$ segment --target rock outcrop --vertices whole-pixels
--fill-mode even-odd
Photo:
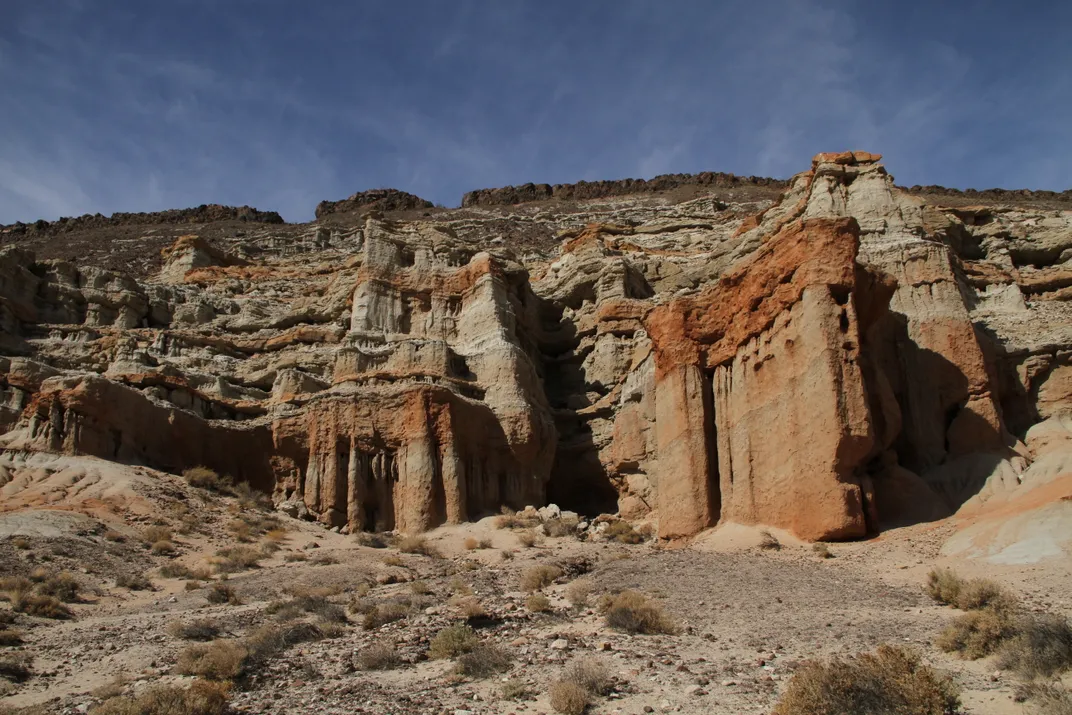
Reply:
[[[854,539],[886,527],[997,508],[1031,484],[1052,484],[1034,495],[1061,489],[1072,449],[1061,430],[1072,408],[1072,214],[1015,194],[972,194],[979,203],[941,206],[941,192],[898,189],[876,154],[817,154],[810,169],[787,182],[709,174],[472,192],[461,209],[421,213],[428,203],[403,192],[375,191],[319,206],[314,224],[233,223],[238,213],[192,227],[166,212],[157,224],[117,225],[122,241],[102,242],[110,224],[73,225],[59,234],[6,232],[0,255],[0,447],[13,457],[30,452],[85,454],[173,471],[204,464],[273,494],[275,501],[336,528],[414,532],[548,500],[589,515],[607,511],[654,522],[662,539],[687,537],[721,522],[769,524],[811,539]]]

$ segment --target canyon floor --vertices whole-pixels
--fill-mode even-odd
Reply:
[[[731,525],[703,534],[686,545],[629,544],[590,535],[548,536],[540,528],[510,529],[494,516],[385,546],[369,536],[348,535],[271,511],[248,494],[229,495],[191,487],[180,477],[137,467],[107,466],[93,480],[65,478],[54,464],[36,479],[8,486],[0,527],[0,574],[42,582],[65,571],[79,582],[69,619],[40,618],[8,610],[11,604],[0,602],[24,641],[0,654],[32,664],[23,683],[1,682],[0,712],[82,713],[118,692],[138,693],[151,684],[190,682],[178,672],[181,651],[204,647],[180,637],[175,624],[208,621],[218,640],[247,643],[254,633],[274,633],[282,641],[267,655],[246,664],[230,689],[231,706],[240,713],[552,713],[548,688],[576,661],[595,658],[614,677],[608,693],[594,699],[587,713],[768,713],[796,669],[810,659],[872,651],[881,644],[906,645],[919,651],[926,662],[953,675],[966,713],[1032,713],[1015,700],[1017,677],[998,669],[991,658],[968,662],[936,649],[935,636],[959,611],[933,602],[923,590],[927,574],[935,566],[951,567],[966,577],[985,576],[1002,584],[1032,610],[1072,615],[1072,560],[1004,565],[940,557],[939,548],[961,525],[951,520],[892,530],[870,540],[829,545],[827,554],[782,533]],[[658,603],[677,629],[673,635],[630,635],[608,627],[598,607],[601,596],[630,589]],[[429,645],[442,629],[463,624],[510,659],[485,677],[462,675],[455,660],[428,658]],[[521,587],[544,564],[554,582],[528,592]],[[369,670],[369,653],[393,651],[394,668]]]

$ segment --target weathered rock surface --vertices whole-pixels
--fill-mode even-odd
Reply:
[[[810,169],[787,182],[707,174],[556,186],[537,185],[471,192],[460,209],[435,209],[405,192],[379,190],[320,205],[312,225],[277,224],[264,213],[165,212],[156,223],[85,221],[56,230],[4,229],[0,268],[0,447],[11,454],[62,451],[176,471],[203,464],[272,492],[275,500],[332,526],[413,531],[549,501],[585,514],[608,512],[655,521],[662,538],[687,537],[722,521],[775,525],[808,539],[854,539],[880,528],[995,507],[1030,480],[1063,485],[1072,446],[1056,427],[1072,410],[1072,214],[1059,208],[1061,195],[981,192],[966,195],[897,187],[873,153],[817,154]]]

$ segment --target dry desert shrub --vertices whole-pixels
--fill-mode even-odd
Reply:
[[[233,589],[227,584],[223,582],[216,582],[208,590],[206,597],[209,603],[217,605],[223,604],[236,605],[241,605],[241,601]]]
[[[585,691],[594,696],[603,696],[608,694],[613,686],[613,678],[609,670],[603,662],[595,658],[589,657],[584,657],[573,662],[564,674],[563,680],[576,684],[585,689]]]
[[[259,562],[264,556],[262,552],[249,546],[237,546],[218,550],[212,564],[218,573],[232,573],[259,567]]]
[[[526,600],[526,607],[530,612],[537,613],[544,613],[551,610],[551,602],[545,595],[538,593],[532,593]]]
[[[759,548],[765,550],[780,550],[782,545],[774,535],[769,531],[763,529],[760,533],[760,539]]]
[[[12,539],[12,544],[16,549],[21,550],[27,550],[31,548],[32,544],[30,540],[26,537],[22,536],[17,536]]]
[[[151,545],[160,541],[171,541],[173,537],[172,532],[167,527],[161,526],[149,526],[141,532],[141,538],[144,543]]]
[[[518,532],[516,536],[520,545],[526,548],[533,548],[538,542],[539,538],[535,531],[531,530],[524,530]]]
[[[999,667],[1014,671],[1025,678],[1050,677],[1072,668],[1072,625],[1062,616],[1050,614],[1020,616],[1015,622],[1015,634],[1000,645],[998,663]]]
[[[212,576],[211,572],[205,568],[196,568],[192,569],[180,563],[174,562],[169,562],[160,568],[158,572],[161,577],[168,578],[178,578],[198,580],[204,581],[211,580]]]
[[[36,590],[40,594],[54,597],[66,603],[71,603],[79,601],[80,584],[70,573],[64,572],[57,574],[52,574],[42,569],[36,569],[30,579],[37,582]]]
[[[475,678],[486,678],[507,671],[510,667],[512,658],[506,650],[493,644],[478,644],[469,651],[457,657],[456,662],[456,672],[462,675]]]
[[[812,551],[821,558],[826,559],[834,558],[834,554],[830,550],[827,544],[823,542],[817,542],[812,545]]]
[[[604,614],[607,625],[617,630],[637,634],[676,634],[678,629],[675,623],[666,615],[661,606],[640,593],[633,591],[624,591],[619,594],[609,597],[604,605]]]
[[[456,596],[449,601],[450,605],[456,607],[464,618],[471,621],[486,618],[488,614],[485,608],[477,598],[470,596]]]
[[[410,536],[402,538],[397,547],[402,553],[415,554],[419,554],[434,558],[440,556],[438,550],[422,536]]]
[[[919,655],[903,648],[882,646],[873,654],[861,654],[845,659],[835,658],[827,662],[809,662],[796,672],[771,715],[814,715],[851,713],[855,715],[953,715],[960,712],[958,691],[950,678],[921,663]]]
[[[188,647],[179,653],[176,668],[180,674],[196,676],[219,681],[233,680],[243,673],[250,651],[240,641],[220,639],[210,643],[193,645]]]
[[[501,560],[511,560],[515,558],[515,553],[510,550],[504,549],[499,552]]]
[[[395,535],[387,533],[358,532],[353,536],[359,545],[371,548],[380,549],[387,548],[396,544],[398,540]]]
[[[299,622],[283,626],[265,625],[255,630],[242,639],[242,643],[248,654],[247,661],[248,666],[264,663],[287,648],[300,643],[320,640],[326,637],[324,629],[317,625],[303,622]]]
[[[0,655],[0,678],[15,682],[22,682],[30,678],[32,674],[32,668],[33,656],[25,652],[14,651]]]
[[[264,533],[264,538],[268,543],[281,544],[285,542],[288,538],[288,534],[285,527],[276,528],[270,529]]]
[[[522,574],[520,578],[520,585],[521,589],[527,592],[531,592],[546,587],[563,575],[562,569],[556,566],[548,564],[540,564],[528,568]]]
[[[522,680],[511,679],[506,681],[502,684],[500,693],[503,700],[517,700],[528,699],[533,693],[531,688]]]
[[[152,582],[142,574],[133,573],[121,574],[115,578],[115,584],[117,588],[124,588],[133,591],[152,590],[153,586]]]
[[[284,561],[288,563],[299,562],[304,562],[308,560],[308,558],[306,554],[302,552],[292,552],[284,555]]]
[[[474,537],[467,537],[464,541],[464,548],[467,550],[474,550],[478,549],[480,544],[479,540]]]
[[[568,681],[556,681],[550,686],[549,693],[550,704],[554,711],[563,715],[582,715],[590,702],[590,695],[583,687]]]
[[[365,630],[372,630],[388,623],[394,622],[403,619],[410,613],[411,609],[407,604],[396,602],[387,602],[376,605],[365,613],[362,625]]]
[[[328,552],[322,551],[318,551],[309,561],[311,565],[320,566],[337,564],[338,560],[336,556]]]
[[[577,518],[563,518],[559,517],[543,522],[542,529],[544,535],[553,538],[569,536],[574,533],[579,522]]]
[[[357,667],[363,670],[390,670],[400,666],[402,661],[395,647],[385,644],[375,644],[361,650],[355,658]]]
[[[506,507],[503,507],[503,513],[495,518],[495,524],[496,528],[501,529],[530,529],[541,524],[540,516],[519,514]]]
[[[225,492],[231,489],[232,483],[230,477],[220,475],[212,469],[203,466],[199,466],[184,470],[182,476],[190,486],[197,488],[220,492]]]
[[[219,635],[221,629],[217,621],[209,619],[198,619],[190,622],[174,621],[168,625],[167,632],[173,637],[185,640],[204,641],[211,641]]]
[[[1017,690],[1017,699],[1028,701],[1028,711],[1036,715],[1072,715],[1072,692],[1054,684],[1035,682],[1026,684]]]
[[[997,605],[1007,610],[1015,605],[1015,599],[996,583],[987,579],[975,579],[965,580],[950,569],[934,569],[929,573],[926,588],[928,595],[939,603],[953,606],[962,610],[974,610]]]
[[[625,544],[637,544],[641,543],[645,540],[643,535],[636,531],[629,522],[622,520],[619,520],[609,523],[603,534],[608,540],[610,540]]]
[[[577,579],[567,586],[565,594],[567,599],[573,607],[579,609],[585,607],[593,589],[592,584],[588,579]]]
[[[956,618],[940,633],[935,642],[940,649],[946,652],[955,652],[967,659],[978,659],[994,653],[1003,642],[1015,634],[1013,616],[1009,610],[1001,608],[986,608],[978,610],[970,611]]]
[[[427,595],[433,593],[431,588],[424,580],[418,580],[410,583],[409,585],[411,592],[417,595]]]
[[[176,553],[177,549],[173,542],[169,540],[160,540],[152,543],[150,550],[154,555],[172,555]]]
[[[223,715],[228,712],[228,685],[219,683],[214,683],[202,680],[194,680],[188,688],[171,685],[154,686],[134,696],[115,696],[109,698],[89,711],[90,715]]]
[[[0,628],[0,646],[7,647],[21,645],[23,641],[22,633],[18,630],[4,627],[6,628]]]
[[[428,652],[429,658],[436,659],[454,658],[471,651],[479,645],[479,640],[472,628],[467,625],[453,625],[440,630],[430,643]]]
[[[73,617],[73,612],[56,597],[23,591],[18,591],[11,599],[13,611],[33,616],[54,619],[68,619]]]

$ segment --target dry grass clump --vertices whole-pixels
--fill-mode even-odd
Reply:
[[[409,587],[412,593],[416,595],[428,595],[432,593],[431,587],[424,580],[418,580],[410,583]]]
[[[577,518],[559,518],[550,519],[542,524],[542,531],[545,536],[555,538],[569,536],[574,533],[579,522]]]
[[[151,543],[150,551],[155,555],[172,555],[176,553],[177,549],[173,542],[169,540],[162,540]]]
[[[562,569],[556,566],[548,564],[539,564],[528,568],[521,574],[520,581],[520,588],[528,593],[548,586],[563,575]]]
[[[163,526],[151,526],[141,531],[141,539],[145,544],[150,545],[162,541],[170,541],[174,538],[171,530]]]
[[[534,613],[542,613],[552,611],[550,600],[545,595],[538,593],[532,593],[526,600],[526,609]]]
[[[236,640],[228,640],[220,639],[210,643],[193,645],[188,647],[179,653],[176,669],[179,674],[197,676],[218,681],[233,680],[243,673],[250,652],[244,644]]]
[[[994,653],[1003,642],[1015,634],[1012,614],[1008,609],[994,608],[985,608],[978,610],[970,611],[954,619],[937,637],[935,643],[944,652],[956,652],[966,659],[978,659]]]
[[[31,548],[32,544],[30,540],[26,537],[22,536],[16,536],[11,540],[14,547],[19,550],[27,550]]]
[[[538,536],[534,530],[525,530],[523,531],[519,531],[516,536],[520,545],[526,548],[532,548],[538,543]]]
[[[378,549],[387,548],[396,544],[398,539],[394,534],[386,533],[358,532],[354,534],[355,540],[362,546]]]
[[[18,630],[4,627],[6,628],[0,628],[0,646],[7,647],[21,645],[23,641],[22,633]]]
[[[262,552],[250,546],[238,546],[221,549],[217,551],[212,563],[218,573],[232,573],[259,567],[259,562],[264,556]]]
[[[491,540],[486,538],[482,539],[478,539],[474,537],[467,537],[464,541],[464,547],[468,550],[487,549],[491,548]]]
[[[33,656],[28,653],[16,651],[0,655],[0,677],[15,682],[22,682],[30,678],[32,674],[32,668]]]
[[[495,518],[495,524],[496,528],[501,529],[529,529],[541,525],[541,520],[538,515],[530,514],[520,514],[506,507],[503,507],[503,513]]]
[[[826,559],[834,558],[834,554],[830,550],[827,544],[823,542],[817,542],[812,545],[812,551],[821,558]]]
[[[1072,715],[1072,692],[1053,684],[1034,682],[1026,684],[1017,690],[1017,696],[1018,700],[1029,700],[1029,711],[1037,715]]]
[[[227,584],[223,582],[215,582],[208,590],[206,597],[209,603],[217,605],[223,604],[236,605],[241,605],[241,601],[233,589]]]
[[[999,651],[998,666],[1004,669],[1012,670],[1025,678],[1051,677],[1072,668],[1072,626],[1064,617],[1053,614],[1033,614],[1018,618],[1015,623],[1015,634],[1001,644]]]
[[[440,630],[430,643],[428,652],[429,658],[436,659],[454,658],[471,651],[479,645],[480,641],[473,629],[467,625],[453,625]]]
[[[339,563],[337,557],[331,553],[324,551],[318,551],[309,561],[310,564],[317,566],[331,565]]]
[[[182,564],[173,561],[166,564],[158,570],[158,574],[165,578],[180,578],[206,581],[212,578],[211,572],[207,569],[203,568],[199,568],[191,569]]]
[[[782,546],[776,537],[769,530],[762,530],[760,533],[760,539],[759,548],[765,550],[780,550]]]
[[[582,715],[589,704],[591,698],[588,692],[578,684],[567,681],[556,681],[549,687],[549,694],[550,704],[554,711],[563,715]]]
[[[125,588],[132,591],[152,590],[153,586],[152,582],[142,574],[133,573],[118,575],[115,580],[115,586],[119,588]]]
[[[303,622],[299,622],[280,627],[273,625],[264,625],[242,639],[242,643],[248,653],[248,665],[262,664],[287,648],[300,643],[320,640],[328,636],[328,630],[324,626]]]
[[[425,537],[419,536],[408,536],[401,539],[398,544],[398,548],[402,553],[413,554],[420,554],[426,556],[435,558],[441,556],[439,552]]]
[[[357,667],[363,670],[388,670],[396,668],[402,664],[402,660],[395,647],[385,644],[375,644],[361,650],[355,658]]]
[[[637,544],[641,543],[645,540],[643,535],[636,531],[629,522],[622,520],[618,520],[608,524],[603,534],[608,539],[619,543],[630,544]]]
[[[406,604],[394,601],[374,605],[371,609],[364,613],[363,628],[367,630],[372,630],[386,624],[400,620],[408,616],[412,609]]]
[[[11,598],[12,607],[14,611],[33,616],[54,619],[68,619],[73,617],[73,612],[56,597],[23,591],[18,591]]]
[[[636,634],[675,634],[678,630],[676,625],[665,613],[659,604],[650,600],[643,594],[633,591],[624,591],[614,596],[609,597],[605,605],[604,614],[607,625],[614,629]]]
[[[174,621],[168,625],[167,632],[173,637],[185,640],[204,641],[210,641],[217,637],[221,630],[218,622],[210,619],[198,619],[190,622]]]
[[[229,711],[228,702],[228,692],[229,688],[226,684],[195,680],[188,688],[172,685],[161,685],[152,687],[139,693],[135,696],[115,696],[109,698],[89,711],[90,715],[223,715]]]
[[[613,677],[605,664],[596,658],[584,657],[573,662],[564,674],[563,680],[579,685],[587,692],[594,696],[603,696],[609,694],[613,687]]]
[[[567,586],[565,594],[567,599],[575,608],[579,609],[585,607],[593,589],[590,581],[586,579],[577,579]]]
[[[452,598],[448,603],[459,610],[463,618],[470,621],[482,619],[488,617],[488,612],[478,599],[472,596],[464,596],[460,595]]]
[[[37,582],[36,590],[40,594],[54,597],[66,603],[71,603],[79,601],[80,584],[70,573],[64,572],[53,574],[42,568],[38,568],[31,575],[31,580]]]
[[[512,657],[506,650],[493,644],[478,644],[469,651],[457,657],[456,662],[456,672],[462,675],[475,678],[486,678],[507,671],[510,667]]]
[[[996,583],[987,579],[977,579],[965,580],[950,569],[933,569],[928,575],[926,589],[929,596],[939,603],[950,605],[963,610],[975,610],[995,605],[1007,608],[1012,606],[1015,599]]]
[[[814,715],[824,713],[851,713],[855,715],[953,715],[960,712],[958,690],[950,678],[921,663],[918,653],[898,647],[880,646],[876,653],[860,654],[846,659],[834,658],[827,662],[809,662],[796,672],[771,715]]]
[[[529,699],[533,694],[532,689],[522,680],[511,679],[506,681],[502,684],[500,693],[503,700],[516,700]]]
[[[184,470],[182,476],[190,486],[211,491],[222,492],[228,492],[232,486],[232,481],[230,477],[226,475],[222,476],[212,469],[203,466],[199,466]]]
[[[302,552],[289,552],[284,557],[284,562],[288,563],[299,562],[304,562],[308,560],[308,556]]]

